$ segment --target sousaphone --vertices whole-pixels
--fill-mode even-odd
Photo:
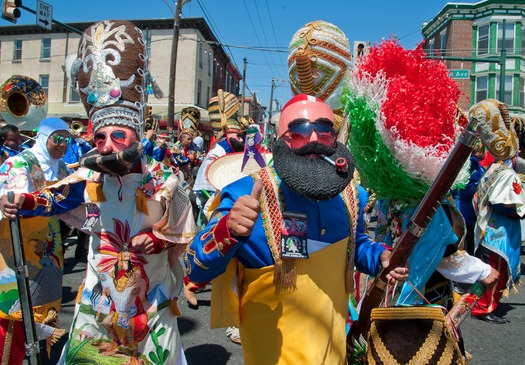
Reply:
[[[47,95],[43,87],[36,81],[29,77],[20,75],[15,75],[4,81],[0,88],[0,114],[7,123],[15,125],[22,131],[31,131],[38,126],[39,122],[46,117],[48,109]]]

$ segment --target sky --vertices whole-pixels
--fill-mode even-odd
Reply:
[[[242,74],[243,70],[243,59],[247,58],[246,75],[246,94],[254,93],[263,105],[269,106],[272,86],[272,77],[275,81],[273,97],[281,107],[293,96],[288,83],[288,69],[287,64],[288,46],[295,32],[310,21],[323,20],[338,26],[346,35],[353,49],[353,41],[369,41],[372,45],[395,36],[405,48],[413,49],[423,39],[420,32],[423,22],[431,20],[448,2],[440,0],[370,0],[366,1],[344,0],[192,0],[184,2],[181,17],[203,17],[210,27]],[[91,0],[87,1],[73,0],[44,0],[53,7],[53,19],[65,23],[72,22],[97,21],[107,19],[144,19],[173,18],[176,6],[174,0]],[[35,15],[23,10],[18,24],[35,24]],[[25,7],[36,9],[36,0],[22,0]],[[464,0],[460,3],[475,3],[482,0]],[[0,25],[13,25],[1,19],[0,19]]]

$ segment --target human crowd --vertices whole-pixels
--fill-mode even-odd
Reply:
[[[9,221],[19,220],[37,338],[45,341],[48,349],[66,332],[58,326],[62,297],[65,239],[69,235],[77,236],[75,259],[87,263],[84,280],[78,289],[73,320],[59,364],[187,364],[178,328],[180,296],[197,307],[199,290],[212,286],[210,327],[225,327],[228,338],[242,346],[245,364],[337,364],[358,363],[467,364],[471,357],[457,327],[445,318],[477,282],[483,290],[463,312],[490,323],[505,324],[508,320],[493,314],[502,296],[518,285],[520,277],[521,220],[525,215],[525,193],[522,188],[518,139],[505,104],[491,99],[477,102],[466,112],[457,109],[458,89],[445,67],[425,58],[420,48],[408,52],[393,40],[383,42],[352,63],[347,38],[338,27],[323,21],[308,23],[294,35],[290,44],[289,67],[293,96],[282,108],[272,143],[248,114],[244,116],[238,96],[220,89],[209,101],[208,114],[214,134],[212,144],[207,146],[200,131],[201,111],[196,106],[181,109],[177,133],[166,135],[144,118],[145,49],[143,33],[129,21],[96,22],[83,33],[71,72],[89,119],[88,133],[79,132],[71,118],[48,117],[40,121],[34,137],[28,138],[13,124],[1,126],[0,219],[0,352],[3,364],[23,364],[26,339],[15,269]],[[425,227],[418,227],[411,218],[457,144],[460,132],[473,127],[470,156]],[[382,285],[385,296],[372,313],[368,332],[361,339],[352,337],[361,306],[371,285]],[[406,231],[419,238],[407,261],[397,267],[390,267],[390,261],[402,247]],[[385,282],[371,281],[385,271]],[[371,236],[370,217],[377,223]],[[416,336],[426,341],[405,343]],[[328,70],[332,78],[316,77]],[[15,193],[11,202],[6,193]]]

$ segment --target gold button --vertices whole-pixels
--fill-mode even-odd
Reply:
[[[321,235],[324,235],[326,233],[326,229],[321,229]]]
[[[219,250],[222,250],[223,248],[223,244],[219,242],[218,244],[217,242],[217,246]]]
[[[231,243],[229,239],[227,237],[226,239],[225,237],[224,242],[226,245],[230,245]]]

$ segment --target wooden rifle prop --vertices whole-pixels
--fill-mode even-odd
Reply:
[[[29,286],[28,271],[26,264],[22,243],[18,217],[10,220],[10,226],[16,275],[22,313],[22,317],[25,333],[25,353],[30,365],[41,365],[39,344],[36,331]],[[8,192],[7,194],[9,203],[14,203],[14,192]]]
[[[478,121],[474,118],[470,118],[468,125],[461,134],[458,141],[449,155],[435,180],[414,213],[406,230],[399,239],[390,257],[389,266],[381,270],[367,291],[363,299],[358,320],[353,323],[347,336],[347,355],[352,356],[356,345],[363,343],[370,326],[370,317],[372,309],[380,305],[386,288],[387,274],[396,268],[405,266],[412,251],[427,227],[444,198],[451,188],[457,176],[465,163],[469,158],[473,148],[479,137],[477,130]]]

